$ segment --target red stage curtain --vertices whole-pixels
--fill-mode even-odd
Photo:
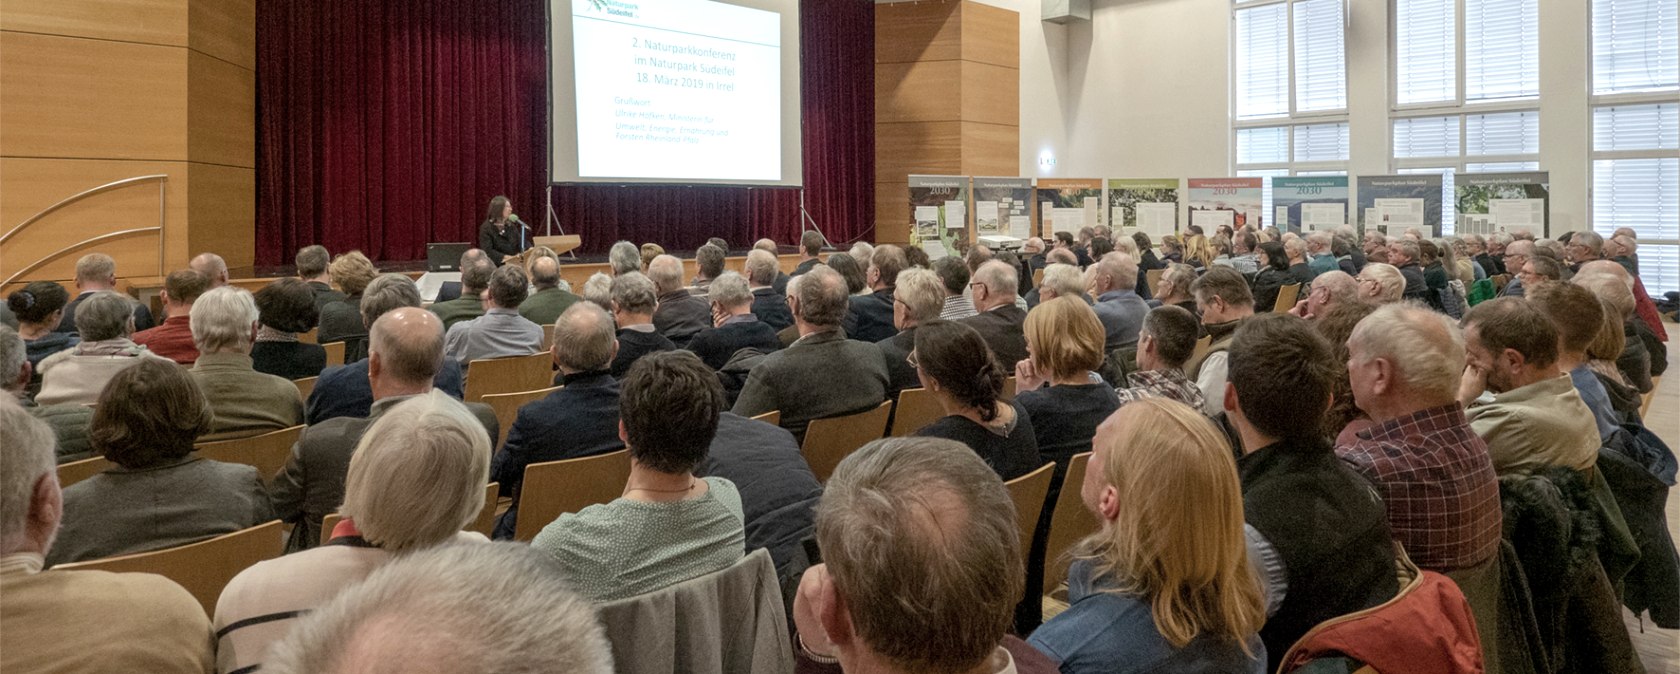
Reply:
[[[258,72],[258,161],[257,264],[283,264],[301,246],[321,242],[335,253],[355,248],[378,260],[421,260],[427,241],[472,241],[490,197],[506,193],[526,221],[542,223],[546,174],[547,100],[545,0],[358,0],[259,0],[257,8]],[[867,236],[873,226],[873,4],[868,0],[803,0],[801,4],[804,157],[807,210],[836,243]],[[791,244],[799,233],[798,190],[730,187],[554,187],[555,208],[566,231],[583,235],[587,250],[601,251],[620,238],[691,249],[715,234],[740,247],[763,235]]]

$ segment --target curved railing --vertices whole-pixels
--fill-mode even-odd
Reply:
[[[151,174],[122,179],[91,188],[65,198],[37,213],[0,235],[1,245],[31,225],[51,214],[69,205],[99,194],[126,187],[154,182],[158,184],[158,225],[153,227],[133,228],[108,233],[86,239],[66,246],[31,263],[0,282],[0,286],[6,285],[60,257],[79,248],[135,235],[156,232],[158,236],[158,270],[164,269],[164,251],[162,232],[166,217],[165,210],[165,184],[168,178],[167,174]]]

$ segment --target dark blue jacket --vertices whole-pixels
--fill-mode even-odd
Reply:
[[[330,367],[320,373],[315,386],[307,401],[307,424],[314,425],[331,418],[342,417],[365,418],[369,415],[373,401],[373,396],[368,378],[368,362],[365,358],[347,365]],[[443,366],[433,378],[433,387],[459,399],[463,398],[464,378],[458,363],[444,358]]]
[[[526,467],[532,464],[604,454],[625,448],[618,434],[619,412],[619,383],[609,372],[602,370],[564,375],[558,383],[565,387],[522,407],[510,429],[505,444],[492,460],[491,479],[500,483],[500,495],[513,497],[513,506],[498,519],[494,532],[496,539],[509,539],[514,536],[521,485]]]
[[[781,344],[774,328],[751,314],[745,314],[740,321],[725,324],[720,327],[706,329],[695,335],[686,348],[696,354],[706,365],[714,370],[720,370],[738,350],[745,348],[755,348],[764,353],[780,350]]]
[[[821,494],[821,486],[814,477],[792,434],[777,426],[724,411],[706,459],[696,471],[697,476],[716,476],[728,479],[736,485],[740,493],[745,522],[745,538],[748,551],[760,548],[768,549],[776,565],[779,577],[790,578],[806,565],[801,549],[801,542],[813,535],[814,508]]]
[[[879,342],[898,333],[893,321],[894,299],[894,288],[889,287],[867,295],[850,297],[848,319],[846,323],[847,336],[851,339],[868,342]]]
[[[773,288],[761,288],[753,290],[752,313],[775,330],[779,331],[793,325],[794,320],[785,298],[785,286],[781,291]]]

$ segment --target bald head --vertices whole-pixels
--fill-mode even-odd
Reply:
[[[402,307],[385,312],[376,319],[370,330],[369,343],[370,374],[378,370],[378,375],[409,386],[429,388],[433,379],[442,365],[444,338],[443,324],[433,312],[417,307]]]
[[[1308,297],[1308,313],[1314,317],[1321,317],[1330,309],[1337,306],[1359,303],[1359,283],[1354,277],[1340,270],[1332,270],[1319,275],[1312,280],[1312,291]]]
[[[189,263],[190,268],[207,277],[210,281],[210,288],[214,289],[226,285],[228,281],[228,268],[224,259],[217,254],[206,252],[195,256]]]
[[[1632,287],[1634,280],[1631,274],[1619,263],[1609,260],[1596,260],[1583,264],[1576,274],[1576,279],[1584,276],[1605,275],[1613,277]]]
[[[683,270],[681,261],[674,256],[662,254],[655,257],[649,262],[646,274],[654,283],[658,292],[662,295],[676,291],[682,287]]]
[[[592,303],[580,302],[572,305],[556,320],[553,353],[556,364],[566,373],[582,372],[607,369],[615,356],[617,345],[612,317],[604,310]]]
[[[560,272],[561,266],[559,260],[553,257],[543,256],[535,259],[532,263],[530,268],[532,285],[541,290],[557,287],[561,279]]]

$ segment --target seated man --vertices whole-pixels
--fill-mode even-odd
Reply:
[[[1095,305],[1086,292],[1086,287],[1083,273],[1076,266],[1060,262],[1055,262],[1043,268],[1042,282],[1039,287],[1033,289],[1026,298],[1030,308],[1056,298],[1065,296],[1078,298],[1090,305]],[[1071,252],[1066,255],[1071,258]]]
[[[448,358],[465,367],[475,360],[534,354],[541,350],[544,336],[542,328],[519,314],[518,309],[528,295],[527,279],[523,270],[513,265],[505,265],[494,270],[486,293],[485,315],[465,321],[448,328],[445,339],[445,352]]]
[[[134,333],[131,338],[135,343],[145,346],[153,352],[183,365],[191,366],[200,354],[194,345],[190,323],[190,313],[196,299],[210,288],[208,278],[196,271],[190,269],[171,272],[166,279],[161,295],[168,316],[160,325]]]
[[[533,260],[530,265],[531,281],[536,290],[518,306],[519,315],[539,326],[551,324],[569,307],[580,300],[578,296],[560,287],[561,281],[561,266],[557,257],[542,256]]]
[[[1403,299],[1423,301],[1427,298],[1428,288],[1420,262],[1421,256],[1420,247],[1417,241],[1407,238],[1390,240],[1388,247],[1388,264],[1396,267],[1405,280]]]
[[[822,491],[792,435],[782,428],[725,411],[719,416],[717,434],[712,441],[706,458],[695,470],[695,476],[724,478],[735,484],[739,490],[744,516],[746,551],[764,548],[769,551],[782,579],[794,578],[809,564],[800,545],[813,534],[813,510]]]
[[[1243,321],[1254,315],[1253,295],[1247,281],[1231,267],[1217,265],[1210,268],[1193,282],[1190,289],[1200,312],[1203,333],[1211,339],[1209,347],[1199,358],[1193,356],[1185,368],[1187,376],[1195,380],[1204,398],[1203,412],[1211,416],[1222,411],[1229,364],[1228,350],[1236,331]]]
[[[745,279],[735,272],[724,272],[708,284],[708,293],[715,326],[697,333],[686,348],[698,355],[705,364],[715,370],[723,367],[737,351],[750,347],[766,354],[782,348],[775,329],[760,320],[752,311],[753,296]]]
[[[55,471],[53,431],[10,400],[0,400],[0,533],[0,669],[9,672],[105,672],[128,671],[201,674],[214,669],[210,623],[198,601],[178,584],[153,574],[57,570],[43,571],[44,561],[62,522],[62,497]]]
[[[269,486],[270,496],[278,518],[294,524],[287,548],[288,552],[314,547],[319,543],[322,519],[343,504],[346,476],[353,451],[370,426],[386,412],[403,401],[432,391],[439,367],[445,362],[442,356],[443,330],[437,316],[417,307],[402,307],[386,312],[373,322],[365,376],[373,401],[367,417],[335,417],[304,428],[285,466]],[[466,403],[467,408],[481,421],[493,448],[498,437],[499,426],[493,410],[483,403]]]
[[[795,650],[802,672],[919,672],[1056,673],[1056,664],[1008,632],[1025,576],[1014,510],[1007,491],[986,463],[960,442],[918,437],[874,441],[843,460],[828,483],[817,510],[817,541],[825,562],[806,571],[794,600]]]
[[[754,250],[748,254],[744,267],[744,273],[752,293],[751,312],[762,322],[778,332],[792,325],[793,320],[785,299],[785,288],[789,278],[780,272],[778,259],[773,253],[762,250]]]
[[[494,533],[496,539],[511,539],[516,531],[518,505],[525,469],[531,464],[597,455],[623,449],[618,420],[620,384],[607,370],[617,350],[612,321],[606,312],[591,303],[579,303],[568,309],[556,323],[552,356],[560,372],[560,389],[522,407],[508,432],[506,443],[492,460],[491,480],[499,482],[500,495],[513,497],[513,505],[498,519]],[[615,291],[632,275],[618,276]]]
[[[75,319],[76,310],[83,300],[99,291],[114,291],[116,282],[115,261],[108,255],[101,253],[90,253],[78,259],[75,268],[75,283],[79,294],[63,308],[63,315],[55,332],[78,333],[78,328]],[[154,327],[153,317],[148,307],[125,294],[123,298],[130,304],[134,321],[133,330],[137,332]]]
[[[806,230],[801,234],[799,247],[800,251],[800,260],[789,278],[799,276],[809,272],[813,268],[823,262],[819,257],[822,248],[827,245],[827,241],[821,233],[815,230]]]
[[[1206,403],[1200,388],[1184,374],[1183,367],[1193,354],[1198,333],[1197,317],[1181,307],[1168,305],[1153,309],[1146,315],[1138,337],[1136,358],[1139,370],[1126,376],[1128,387],[1115,390],[1121,405],[1145,397],[1163,397],[1185,403],[1201,411],[1205,409]]]
[[[1558,365],[1560,339],[1555,324],[1536,306],[1520,298],[1500,298],[1475,305],[1462,319],[1466,348],[1467,361],[1458,395],[1473,430],[1485,441],[1497,474],[1530,473],[1555,465],[1584,471],[1596,465],[1601,439],[1591,409],[1584,403],[1568,375],[1561,374]],[[1486,403],[1478,401],[1485,391],[1494,394]]]
[[[1465,359],[1463,336],[1443,315],[1414,305],[1388,305],[1359,322],[1348,342],[1349,370],[1354,400],[1376,425],[1356,432],[1352,441],[1336,448],[1338,455],[1375,484],[1387,508],[1390,530],[1414,562],[1423,568],[1443,573],[1477,566],[1493,558],[1499,551],[1502,521],[1498,482],[1486,445],[1471,428],[1455,396]]]
[[[1361,285],[1354,277],[1339,269],[1335,269],[1320,274],[1313,279],[1310,292],[1293,307],[1289,313],[1311,320],[1317,320],[1325,316],[1334,308],[1360,303],[1359,293]]]
[[[1275,669],[1291,645],[1320,622],[1389,601],[1397,591],[1394,550],[1383,502],[1365,479],[1337,458],[1321,430],[1324,411],[1330,403],[1334,367],[1329,343],[1302,319],[1284,314],[1265,314],[1243,321],[1230,344],[1229,381],[1220,400],[1240,438],[1244,453],[1236,462],[1244,496],[1244,518],[1259,533],[1252,545],[1261,561],[1275,556],[1282,565],[1260,564],[1269,594],[1281,594],[1283,598],[1260,632],[1269,657],[1268,671]]]
[[[845,315],[848,296],[844,278],[826,265],[813,268],[790,286],[790,305],[800,337],[789,347],[769,355],[752,368],[731,411],[749,417],[779,410],[781,425],[802,439],[809,420],[861,412],[877,406],[887,398],[888,376],[885,360],[875,344],[848,339],[841,334],[840,325]]]
[[[611,359],[610,374],[621,379],[638,358],[651,353],[674,350],[678,347],[656,329],[653,318],[656,308],[658,295],[654,283],[640,272],[630,271],[615,277],[612,287],[612,316],[617,326],[618,351]]]
[[[210,289],[226,286],[229,281],[229,271],[225,260],[219,255],[209,252],[197,254],[189,262],[189,268],[203,275],[208,281]]]
[[[1523,270],[1528,260],[1534,257],[1535,247],[1533,241],[1521,240],[1514,240],[1505,246],[1505,253],[1499,261],[1499,265],[1510,278],[1500,295],[1502,297],[1522,297],[1526,294],[1521,279]]]
[[[690,353],[680,351],[646,356],[627,373],[619,399],[618,432],[630,454],[631,472],[621,499],[563,515],[547,525],[532,542],[531,546],[559,559],[565,577],[587,598],[601,603],[651,592],[728,568],[744,556],[744,520],[741,496],[733,482],[720,477],[696,478],[695,469],[706,459],[723,411],[723,390],[714,373]]]
[[[898,274],[908,266],[902,249],[895,245],[885,244],[875,248],[869,259],[866,275],[866,283],[871,293],[851,298],[845,324],[848,337],[865,342],[877,342],[892,336],[897,331],[893,326],[893,297]]]
[[[989,260],[977,266],[970,283],[977,315],[958,321],[976,329],[992,350],[999,364],[1017,363],[1027,357],[1026,344],[1023,328],[1027,311],[1017,305],[1018,273],[1010,264],[996,260]]]
[[[330,367],[320,374],[306,404],[308,423],[314,425],[335,417],[368,417],[375,398],[370,383],[370,361],[365,357],[347,365]],[[381,275],[368,285],[358,306],[362,321],[371,326],[385,313],[399,308],[420,306],[420,294],[414,282],[406,276],[394,273]],[[458,399],[463,396],[464,380],[460,366],[455,361],[445,359],[432,379],[434,387]]]
[[[1104,355],[1117,349],[1136,345],[1140,328],[1150,308],[1136,291],[1137,264],[1129,254],[1115,251],[1104,256],[1088,271],[1090,294],[1097,299],[1093,307],[1105,330]]]
[[[191,321],[191,332],[200,355],[190,371],[193,379],[202,390],[214,415],[210,432],[200,437],[200,442],[242,438],[299,425],[304,422],[304,407],[296,386],[290,380],[256,371],[250,353],[257,330],[258,313],[252,294],[242,288],[225,286],[207,292],[196,301]]]
[[[299,249],[294,258],[298,278],[308,284],[314,296],[314,305],[317,312],[327,303],[346,299],[346,295],[332,287],[328,269],[331,259],[329,251],[323,246],[312,245]]]
[[[474,248],[462,256],[460,264],[461,281],[455,284],[457,289],[455,296],[445,299],[441,290],[438,300],[427,307],[442,320],[446,331],[456,323],[480,317],[484,312],[482,297],[489,284],[490,278],[496,267],[482,252]],[[476,251],[480,254],[475,257],[471,255]]]
[[[1558,332],[1559,342],[1557,369],[1568,374],[1581,399],[1592,411],[1600,438],[1606,438],[1620,428],[1623,421],[1622,415],[1614,408],[1608,393],[1589,365],[1588,348],[1598,336],[1605,321],[1603,305],[1592,291],[1576,283],[1543,283],[1530,289],[1526,298],[1552,321]]]
[[[908,362],[909,353],[914,350],[914,335],[919,324],[941,318],[942,312],[949,309],[951,296],[946,295],[947,286],[934,272],[923,269],[908,269],[899,274],[894,303],[894,324],[899,333],[876,343],[885,357],[890,378],[889,388],[893,397],[906,388],[919,388],[921,384],[915,367]],[[962,278],[967,279],[967,271],[959,262],[956,266],[962,269]],[[948,257],[941,260],[955,259]]]
[[[691,294],[700,298],[704,298],[711,282],[720,276],[725,271],[725,262],[726,250],[710,241],[717,241],[716,237],[696,250],[695,259],[696,274],[687,290]]]
[[[695,296],[683,285],[683,268],[680,260],[673,256],[661,254],[655,257],[648,263],[646,275],[656,286],[658,303],[652,317],[658,332],[679,347],[685,346],[694,335],[710,325],[710,312],[706,302]]]
[[[779,251],[778,245],[773,239],[763,238],[755,242],[753,246],[753,251],[760,251],[769,254],[775,271],[774,278],[769,285],[778,295],[785,295],[786,286],[791,277],[780,270]],[[749,250],[748,261],[750,262],[752,255]],[[749,282],[754,282],[749,272]],[[791,325],[791,317],[788,324]]]
[[[970,273],[965,263],[957,256],[947,256],[932,263],[932,269],[942,283],[945,293],[942,310],[938,318],[942,320],[960,320],[977,314],[971,299],[967,294]]]
[[[88,434],[93,408],[82,404],[39,405],[25,393],[32,374],[32,369],[26,355],[25,342],[14,329],[0,325],[0,399],[12,399],[50,427],[56,439],[55,448],[56,462],[60,464],[93,457]]]
[[[1400,302],[1404,294],[1406,282],[1405,278],[1394,266],[1380,262],[1370,262],[1363,268],[1355,279],[1359,286],[1358,296],[1361,301],[1375,305]]]

